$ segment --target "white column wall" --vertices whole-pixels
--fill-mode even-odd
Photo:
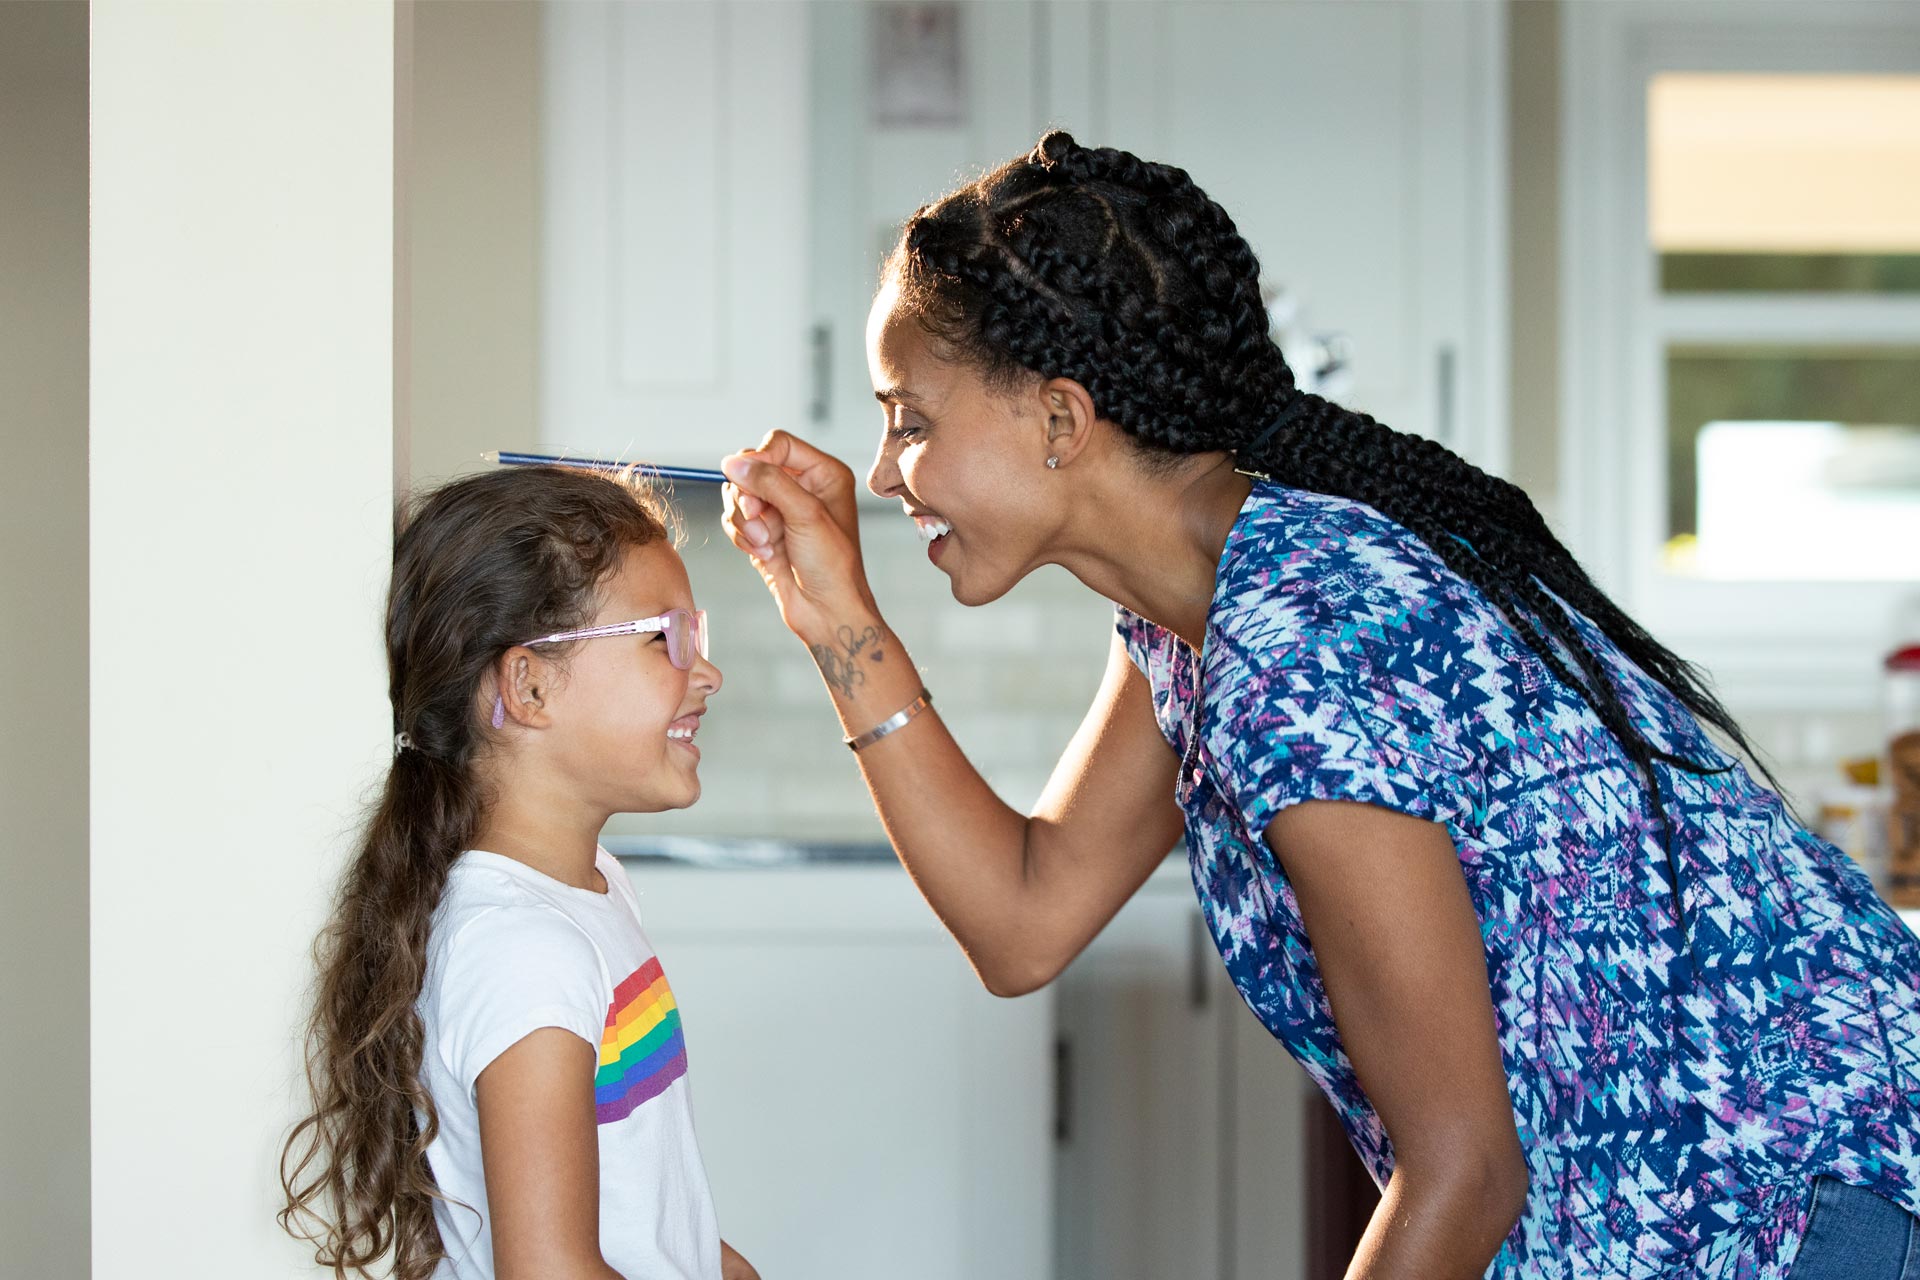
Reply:
[[[87,628],[87,12],[84,4],[0,3],[0,406],[7,459],[0,473],[0,662],[10,675],[6,716],[0,719],[0,1083],[0,1276],[84,1277],[87,1265]]]
[[[390,0],[95,0],[92,6],[91,927],[92,1274],[234,1280],[312,1273],[308,1254],[275,1227],[277,1150],[294,1110],[295,1040],[309,978],[309,945],[370,788],[389,751],[378,615],[388,565],[394,452],[394,9]]]

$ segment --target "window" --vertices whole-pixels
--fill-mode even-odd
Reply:
[[[1562,502],[1571,543],[1620,601],[1661,638],[1705,665],[1731,700],[1746,708],[1872,707],[1879,659],[1920,600],[1920,16],[1909,5],[1709,2],[1681,6],[1586,3],[1566,10]]]
[[[1905,579],[1920,577],[1920,345],[1902,343],[1902,325],[1890,322],[1878,343],[1824,342],[1835,306],[1859,311],[1858,324],[1872,330],[1876,295],[1920,293],[1920,76],[1669,73],[1651,78],[1647,110],[1647,239],[1658,260],[1656,313],[1677,297],[1692,303],[1694,339],[1669,339],[1664,348],[1666,536],[1663,569],[1677,575],[1756,580]],[[1758,344],[1734,336],[1746,321],[1740,306],[1771,310],[1780,339]],[[1822,312],[1806,307],[1810,295],[1843,295]],[[1725,340],[1711,340],[1716,318],[1725,323]],[[1709,312],[1716,296],[1737,305]]]
[[[1667,537],[1664,567],[1670,573],[1735,579],[1864,580],[1913,578],[1920,569],[1920,346],[1698,345],[1675,342],[1664,351],[1667,404]]]

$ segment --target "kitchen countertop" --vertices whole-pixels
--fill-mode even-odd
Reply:
[[[849,864],[899,866],[894,850],[885,842],[835,842],[797,841],[774,838],[661,836],[608,836],[603,837],[602,845],[617,858],[631,861],[672,863],[693,866],[733,869]]]
[[[800,841],[768,837],[606,836],[601,843],[617,858],[627,861],[732,870],[821,866],[900,867],[892,846],[880,841]],[[1155,883],[1172,880],[1184,883],[1189,879],[1185,851],[1176,849],[1158,866],[1150,879]],[[1920,935],[1920,907],[1897,912],[1908,927]]]
[[[800,841],[767,837],[608,836],[601,843],[617,858],[630,863],[732,871],[767,869],[790,871],[812,868],[868,869],[883,870],[901,867],[890,845],[877,841]],[[1183,889],[1191,883],[1185,850],[1175,849],[1155,870],[1147,883],[1161,893],[1177,885]],[[1920,935],[1920,908],[1898,910],[1899,918],[1916,933]]]
[[[898,859],[889,843],[874,841],[808,841],[761,837],[619,836],[603,836],[602,843],[611,854],[625,862],[662,864],[723,870],[788,869],[812,867],[900,868]],[[1184,849],[1176,849],[1156,868],[1149,881],[1157,886],[1164,882],[1189,883],[1188,861]]]

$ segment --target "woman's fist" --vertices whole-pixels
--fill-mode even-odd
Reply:
[[[723,486],[723,526],[730,541],[749,555],[774,597],[786,626],[811,644],[861,612],[877,613],[860,554],[855,476],[846,463],[783,431],[775,430],[755,449],[729,455],[721,463],[729,482]]]

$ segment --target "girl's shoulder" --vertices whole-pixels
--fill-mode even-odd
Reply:
[[[491,910],[507,908],[536,908],[550,905],[525,880],[494,864],[500,856],[469,851],[456,860],[449,872],[434,919],[434,931],[443,932],[443,924],[451,929]]]
[[[570,1030],[593,1047],[600,1047],[614,984],[605,954],[586,930],[556,906],[488,884],[462,894],[457,884],[430,936],[428,967],[417,1004],[430,1048],[458,1087],[440,1102],[456,1097],[472,1107],[474,1083],[488,1064],[533,1030],[551,1026]]]
[[[476,857],[472,851],[455,863],[430,923],[428,950],[444,963],[450,951],[460,951],[464,963],[477,959],[489,964],[505,955],[541,958],[546,964],[570,964],[604,968],[592,930],[526,879],[487,861],[499,855]]]
[[[613,984],[613,965],[620,957],[608,954],[609,939],[597,938],[591,926],[510,876],[488,868],[456,866],[432,918],[427,945],[428,960],[422,994],[425,1006],[443,1020],[464,1016],[491,1017],[493,1013],[558,1001],[581,1011],[582,1019],[602,1015]]]

